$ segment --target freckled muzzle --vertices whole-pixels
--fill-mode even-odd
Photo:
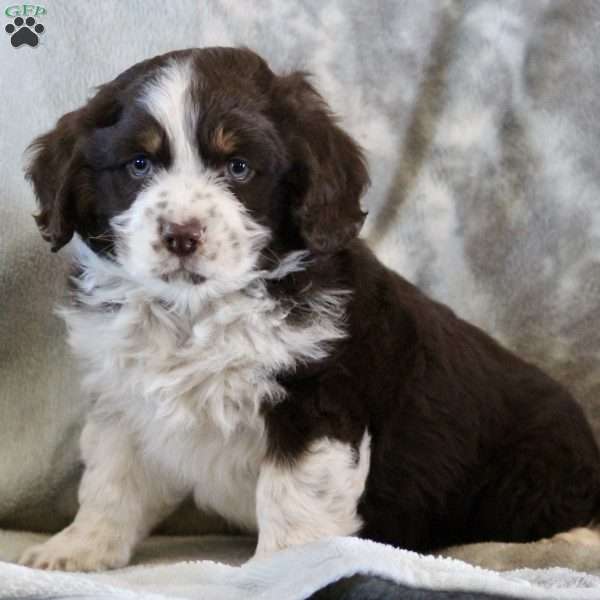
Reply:
[[[170,284],[180,283],[196,285],[207,280],[235,285],[235,281],[247,278],[255,268],[259,254],[269,238],[268,231],[253,219],[226,183],[222,182],[218,174],[205,171],[198,174],[188,175],[164,172],[157,174],[151,184],[143,189],[127,213],[117,225],[124,248],[121,262],[137,276],[149,276]]]

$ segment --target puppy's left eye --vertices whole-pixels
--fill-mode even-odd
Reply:
[[[229,160],[227,164],[226,171],[229,178],[238,183],[244,183],[248,181],[254,173],[254,171],[249,165],[248,161],[242,158],[234,158]]]
[[[139,155],[129,162],[127,165],[128,170],[131,176],[135,178],[141,178],[146,177],[151,174],[153,167],[152,162],[147,156],[143,155]]]

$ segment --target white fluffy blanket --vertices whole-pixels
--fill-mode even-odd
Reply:
[[[240,567],[208,561],[128,568],[101,574],[86,574],[40,573],[27,568],[0,562],[0,598],[28,597],[43,598],[66,598],[74,595],[78,598],[153,599],[182,598],[210,600],[303,600],[316,591],[335,581],[358,573],[376,575],[419,590],[456,590],[498,594],[511,598],[555,600],[598,600],[600,596],[600,578],[562,569],[528,570],[499,574],[483,570],[452,559],[427,557],[367,541],[350,538],[335,538],[305,546],[289,549],[265,560],[248,562]]]

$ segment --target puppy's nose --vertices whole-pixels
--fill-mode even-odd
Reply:
[[[202,240],[204,229],[197,220],[192,220],[186,223],[181,224],[166,222],[161,225],[161,238],[164,245],[170,252],[178,256],[183,257],[191,255],[196,251]]]

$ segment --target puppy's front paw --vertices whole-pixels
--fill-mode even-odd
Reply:
[[[261,560],[270,558],[278,552],[288,547],[288,544],[284,543],[285,542],[278,543],[272,538],[268,536],[259,534],[259,537],[255,552],[251,560]]]
[[[130,556],[130,550],[128,546],[120,541],[118,536],[111,532],[91,529],[84,532],[72,525],[43,543],[27,549],[19,559],[19,563],[23,565],[41,569],[71,571],[97,571],[116,568],[124,566],[128,563]]]

